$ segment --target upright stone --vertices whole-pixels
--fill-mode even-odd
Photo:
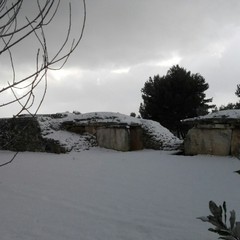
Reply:
[[[143,143],[143,131],[141,127],[131,127],[130,130],[130,149],[131,151],[140,150],[144,148]]]
[[[230,154],[231,146],[232,130],[230,129],[222,129],[214,128],[210,129],[198,128],[193,128],[189,130],[189,131],[184,142],[184,147],[185,153],[186,155],[207,154],[213,155],[226,156]]]
[[[97,141],[99,146],[102,147],[110,149],[118,150],[119,151],[129,151],[130,149],[129,129],[125,127],[99,127],[97,130]]]
[[[235,156],[239,158],[240,156],[240,129],[233,129],[231,143],[231,155]]]

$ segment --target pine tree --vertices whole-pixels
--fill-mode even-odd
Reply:
[[[212,98],[206,100],[206,94],[204,93],[209,87],[204,78],[199,74],[193,74],[189,71],[176,65],[170,68],[166,75],[161,77],[157,75],[145,82],[144,86],[141,90],[142,94],[143,103],[141,103],[139,111],[142,118],[151,119],[159,122],[173,132],[177,132],[179,134],[182,128],[180,120],[206,114],[207,114],[209,109],[215,107],[212,105],[208,105],[208,103],[212,102]]]

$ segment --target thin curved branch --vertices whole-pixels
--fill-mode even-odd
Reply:
[[[13,29],[13,31],[4,33],[5,34],[1,34],[0,38],[9,37],[10,37],[19,33],[21,33],[26,29],[30,27],[31,27],[32,24],[37,23],[35,27],[34,26],[35,31],[37,29],[44,25],[44,20],[50,15],[48,15],[53,6],[54,2],[54,0],[51,0],[51,2],[49,1],[46,2],[44,6],[39,12],[39,13],[34,19],[30,21],[30,24],[27,20],[27,23],[23,26],[17,29]],[[34,30],[32,29],[31,29],[18,38],[12,43],[11,44],[9,43],[5,48],[0,51],[0,55],[8,49],[11,48],[17,44],[22,41],[34,32]],[[12,21],[16,21],[18,13],[19,13],[21,7],[21,5],[19,9],[17,9],[18,12],[13,15],[12,19],[9,23],[9,25]],[[54,15],[58,9],[59,5],[58,3],[55,10],[54,11]],[[49,18],[52,19],[53,15]],[[2,28],[0,25],[0,29]],[[58,0],[59,3],[60,0]]]
[[[18,103],[20,107],[20,111],[13,117],[18,117],[25,110],[30,116],[35,117],[45,98],[47,92],[48,82],[48,71],[61,69],[66,63],[70,56],[82,40],[86,22],[86,1],[82,0],[83,6],[83,14],[82,25],[77,39],[69,39],[73,30],[72,25],[72,6],[69,1],[68,9],[69,19],[66,34],[59,48],[51,58],[47,49],[51,49],[48,43],[48,37],[45,32],[45,27],[52,23],[57,14],[62,2],[59,0],[47,0],[43,1],[37,0],[38,13],[32,18],[25,17],[26,22],[22,25],[20,25],[19,17],[22,12],[23,4],[24,0],[0,0],[0,56],[3,57],[4,53],[8,55],[9,63],[12,73],[12,80],[7,81],[7,84],[0,89],[0,94],[11,91],[14,99],[4,103],[0,103],[0,108],[8,106],[14,103]],[[22,78],[18,79],[18,73],[15,67],[14,54],[14,47],[23,42],[30,36],[34,36],[39,45],[36,50],[35,68],[33,72]],[[36,92],[42,82],[43,84],[43,91],[40,96],[38,100]],[[8,161],[0,165],[0,167],[8,165],[14,160],[18,153],[15,153],[13,157]],[[20,96],[17,92],[20,88],[23,92]],[[15,139],[10,139],[5,145],[11,144],[9,143]],[[34,112],[30,109],[35,108]]]
[[[1,167],[8,165],[13,162],[13,161],[16,157],[18,153],[17,151],[10,160],[4,163],[0,164],[0,168]]]
[[[69,2],[69,24],[67,33],[65,39],[63,43],[55,55],[49,60],[48,52],[47,47],[47,42],[43,27],[47,24],[49,24],[53,18],[55,16],[60,5],[60,1],[57,2],[57,6],[55,7],[54,12],[51,16],[50,20],[46,23],[43,22],[46,18],[46,13],[49,13],[50,9],[46,7],[51,3],[50,7],[54,3],[51,1],[46,1],[42,9],[40,6],[39,0],[38,1],[38,8],[39,10],[38,19],[40,15],[41,17],[38,25],[33,25],[33,21],[30,21],[27,17],[27,24],[31,29],[29,32],[17,40],[18,41],[23,41],[25,37],[29,34],[34,34],[38,41],[41,47],[41,51],[43,52],[42,63],[40,67],[38,57],[36,58],[37,66],[36,71],[22,79],[16,80],[14,67],[13,64],[13,60],[11,60],[12,69],[14,77],[13,78],[13,82],[4,87],[0,90],[0,94],[11,89],[11,91],[16,88],[21,89],[25,89],[31,86],[35,85],[36,79],[43,73],[40,78],[40,82],[42,80],[45,74],[47,74],[48,70],[57,70],[62,68],[67,61],[69,57],[76,48],[82,39],[86,21],[86,4],[85,0],[83,0],[83,4],[84,14],[82,28],[78,40],[73,39],[70,48],[66,54],[60,55],[65,49],[70,37],[71,27],[72,23],[71,20],[72,18],[71,5]],[[8,103],[1,104],[0,107],[8,105],[12,103],[20,100],[28,96],[28,95],[32,95],[31,91],[33,91],[36,87],[32,87],[27,93],[20,97],[16,99],[16,93],[15,96],[15,100],[11,101]],[[10,55],[11,51],[10,50],[13,45],[11,44],[7,44],[3,37],[2,39],[5,43],[4,51],[8,50]],[[55,65],[61,62],[61,66],[56,67]],[[29,82],[27,81],[31,81],[24,86],[20,86],[24,83]],[[38,49],[37,56],[39,56],[40,51]],[[40,29],[40,34],[38,34],[38,29]],[[14,44],[18,43],[16,41],[15,40]],[[46,10],[48,12],[43,12]],[[43,102],[42,100],[39,102]]]

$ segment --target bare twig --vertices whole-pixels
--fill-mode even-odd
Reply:
[[[48,52],[53,48],[49,45],[48,36],[46,33],[46,27],[54,22],[53,20],[64,3],[59,0],[35,0],[37,12],[34,17],[28,17],[26,12],[24,12],[24,4],[27,0],[0,0],[0,57],[4,57],[7,54],[12,76],[12,80],[7,80],[5,85],[1,84],[0,95],[11,91],[13,98],[5,102],[0,102],[0,108],[9,106],[14,103],[18,103],[20,107],[19,112],[14,116],[16,117],[25,111],[34,118],[43,102],[46,95],[48,83],[48,70],[59,70],[64,66],[73,52],[82,40],[86,22],[86,0],[82,0],[83,12],[82,24],[77,38],[70,38],[73,31],[72,12],[72,5],[70,0],[67,9],[69,18],[65,36],[64,37],[61,44],[54,54]],[[35,68],[29,73],[27,75],[20,78],[16,66],[17,64],[14,58],[15,47],[24,42],[30,37],[34,37],[38,45],[36,49]],[[39,99],[39,94],[36,94],[35,90],[43,83],[43,91]],[[17,155],[17,152],[9,161],[0,165],[0,167],[4,166],[12,162]],[[21,89],[21,93],[17,92]],[[36,109],[33,111],[33,107]]]
[[[49,47],[47,41],[47,37],[45,33],[45,27],[51,23],[61,6],[60,0],[56,1],[52,0],[46,0],[43,2],[37,1],[38,12],[34,18],[30,20],[27,16],[25,25],[19,27],[18,18],[22,8],[24,0],[18,0],[11,4],[8,9],[9,1],[4,0],[0,2],[0,19],[4,20],[2,26],[0,23],[0,40],[4,43],[2,48],[0,48],[0,56],[7,51],[10,59],[10,64],[13,76],[12,81],[0,89],[0,94],[11,90],[15,99],[0,104],[0,108],[7,106],[13,103],[18,102],[21,108],[18,114],[19,114],[26,110],[30,115],[30,110],[36,100],[34,92],[38,85],[44,80],[44,90],[34,113],[34,116],[39,109],[45,97],[47,89],[47,75],[49,70],[60,70],[65,64],[82,39],[86,21],[86,2],[83,0],[83,13],[82,27],[78,38],[70,40],[70,35],[72,31],[72,7],[70,2],[68,7],[69,19],[68,28],[63,42],[54,55],[50,58],[48,50]],[[16,70],[14,66],[13,54],[12,52],[15,45],[32,35],[36,38],[39,44],[40,48],[37,49],[36,58],[36,70],[25,77],[18,79]],[[22,95],[17,95],[14,89],[22,89]],[[71,41],[69,49],[67,51],[67,44]],[[42,55],[40,60],[40,54]],[[55,64],[61,64],[58,66]]]
[[[13,161],[16,157],[18,153],[17,151],[10,160],[4,163],[0,164],[0,167],[2,167],[7,165],[13,162]]]

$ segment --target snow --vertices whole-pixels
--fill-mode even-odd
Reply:
[[[92,146],[96,146],[97,144],[94,137],[93,136],[89,134],[85,134],[81,135],[74,133],[66,131],[58,130],[54,130],[44,136],[45,137],[55,140],[60,142],[61,146],[63,146],[66,150],[67,151],[77,151],[77,152],[85,150],[89,150]]]
[[[63,154],[33,153],[27,152],[19,154],[12,164],[0,168],[0,200],[1,204],[0,213],[0,224],[1,240],[108,240],[200,240],[216,240],[218,236],[207,231],[209,224],[201,222],[197,217],[209,215],[208,201],[213,200],[221,205],[225,199],[229,211],[235,208],[238,220],[240,196],[238,189],[240,176],[232,171],[240,170],[240,163],[238,159],[230,157],[202,156],[188,156],[172,155],[175,152],[147,150],[131,152],[119,152],[96,147],[86,151]],[[0,163],[8,160],[14,153],[6,151],[0,151]]]
[[[239,119],[240,117],[240,109],[236,109],[232,110],[225,110],[214,112],[212,113],[202,117],[203,118],[224,118]]]
[[[49,139],[53,139],[57,141],[68,150],[68,149],[79,151],[89,149],[91,145],[88,140],[90,136],[88,135],[84,135],[80,137],[78,134],[71,133],[66,131],[62,131],[61,126],[62,122],[76,122],[80,124],[106,123],[115,124],[123,124],[128,126],[133,125],[138,125],[142,127],[148,134],[150,134],[153,140],[161,143],[162,150],[176,149],[182,142],[167,129],[161,125],[157,122],[150,120],[141,119],[125,115],[120,113],[108,112],[95,112],[82,114],[78,112],[72,113],[67,112],[63,113],[58,113],[58,117],[49,116],[43,115],[38,117],[38,121],[40,125],[43,137]],[[93,143],[94,147],[97,143]]]
[[[181,140],[176,137],[166,128],[161,125],[157,122],[156,121],[148,120],[141,119],[142,126],[148,134],[152,136],[152,138],[156,141],[160,141],[163,143],[162,146],[163,150],[170,150],[176,148],[175,146],[179,146],[182,142]]]
[[[223,110],[214,112],[206,115],[193,118],[182,120],[185,121],[199,120],[212,119],[240,119],[240,109],[230,109],[228,110]]]
[[[66,112],[64,113],[58,113],[56,114],[60,116],[58,118],[54,118],[47,116],[39,116],[39,120],[43,122],[49,126],[49,124],[53,125],[54,123],[56,128],[58,127],[61,122],[68,121],[77,121],[83,123],[94,123],[98,122],[103,123],[116,123],[137,124],[141,124],[141,119],[125,115],[120,113],[108,112],[95,112],[80,114],[82,113],[74,113]],[[50,123],[47,121],[51,121]]]

